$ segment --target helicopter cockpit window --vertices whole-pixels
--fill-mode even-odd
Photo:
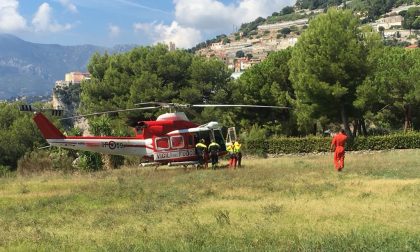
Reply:
[[[160,138],[156,138],[155,142],[156,144],[156,148],[159,149],[168,149],[169,147],[169,139],[167,137],[164,137]]]
[[[225,141],[222,134],[221,130],[214,130],[214,134],[215,140],[220,146],[220,150],[223,151],[225,151],[226,150],[226,146]]]
[[[194,137],[191,135],[189,135],[188,138],[188,145],[190,146],[194,146]]]
[[[199,131],[201,132],[197,132],[195,136],[195,142],[197,143],[202,139],[204,139],[206,144],[209,144],[211,141],[211,132],[209,131]]]
[[[171,136],[171,142],[172,148],[183,148],[184,146],[184,138],[181,136]]]

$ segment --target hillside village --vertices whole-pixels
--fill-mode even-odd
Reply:
[[[296,10],[295,17],[305,17],[290,21],[286,21],[274,23],[269,22],[271,17],[267,18],[265,22],[246,34],[240,30],[225,37],[220,35],[220,40],[209,44],[205,47],[198,50],[194,53],[206,57],[216,57],[225,62],[229,69],[234,71],[233,77],[239,76],[243,71],[265,59],[270,52],[284,49],[290,46],[294,46],[300,35],[309,26],[309,20],[320,13],[324,12],[324,9],[306,10]],[[376,31],[381,33],[385,40],[396,43],[402,43],[407,46],[412,45],[416,48],[418,39],[418,31],[412,31],[402,28],[404,19],[399,13],[405,11],[412,7],[418,7],[418,5],[406,5],[393,9],[374,22],[366,23],[366,25],[370,25]],[[364,18],[363,13],[358,13],[360,20]]]

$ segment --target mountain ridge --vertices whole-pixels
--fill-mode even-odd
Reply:
[[[117,45],[112,48],[109,48],[87,44],[83,45],[67,46],[56,44],[44,44],[29,42],[22,39],[14,35],[2,33],[0,36],[0,99],[6,99],[17,96],[22,96],[45,95],[50,93],[56,81],[64,78],[65,73],[73,71],[85,71],[89,60],[92,54],[96,52],[101,53],[107,51],[111,53],[126,51],[131,49],[137,45]]]

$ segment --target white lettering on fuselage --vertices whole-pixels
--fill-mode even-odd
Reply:
[[[181,158],[195,156],[195,149],[183,149],[181,150],[165,152],[159,152],[154,154],[154,157],[155,161],[160,160],[172,159],[177,158]]]

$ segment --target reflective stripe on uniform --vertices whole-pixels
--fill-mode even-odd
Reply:
[[[195,147],[198,148],[205,148],[206,150],[207,146],[205,144],[201,143],[197,143]]]

